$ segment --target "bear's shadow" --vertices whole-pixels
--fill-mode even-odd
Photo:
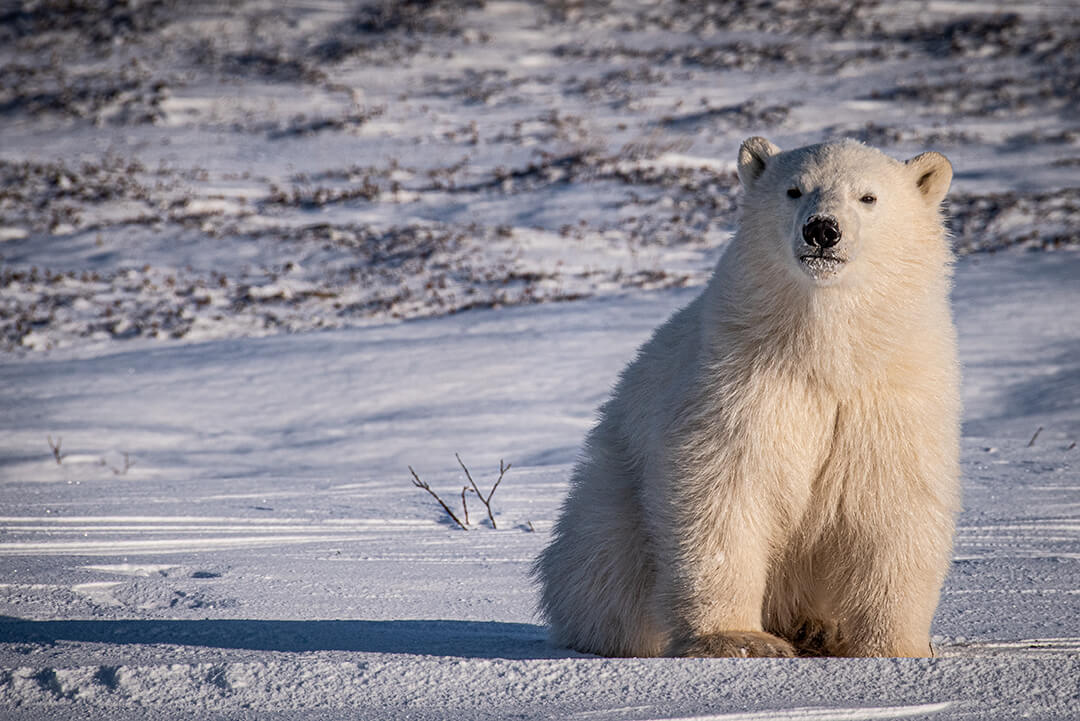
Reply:
[[[37,621],[0,616],[0,643],[33,643],[80,642],[114,644],[166,644],[213,648],[289,652],[344,651],[444,656],[473,658],[536,659],[580,657],[576,652],[553,647],[548,641],[545,627],[532,624],[449,620],[270,620],[238,619],[174,620],[59,620]]]

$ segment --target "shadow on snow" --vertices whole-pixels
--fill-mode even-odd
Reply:
[[[192,620],[63,620],[35,621],[0,616],[0,643],[53,643],[61,641],[118,644],[168,644],[217,648],[291,652],[342,651],[448,656],[476,658],[537,659],[581,656],[573,652],[553,647],[548,643],[544,627],[530,624],[447,620],[254,620],[244,619]]]

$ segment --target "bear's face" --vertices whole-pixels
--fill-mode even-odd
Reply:
[[[739,156],[739,175],[746,192],[742,222],[748,236],[764,246],[754,251],[766,253],[810,285],[835,285],[848,278],[854,282],[863,275],[858,269],[877,265],[903,263],[905,254],[920,253],[918,243],[940,226],[938,209],[951,181],[951,167],[945,156],[929,152],[902,163],[856,141],[837,141],[784,152],[762,137],[744,141]]]

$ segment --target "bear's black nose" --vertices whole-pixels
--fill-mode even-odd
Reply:
[[[808,245],[828,248],[836,245],[841,238],[841,231],[835,219],[827,216],[812,216],[802,228],[803,238]]]

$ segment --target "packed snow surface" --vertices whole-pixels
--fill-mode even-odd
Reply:
[[[1080,481],[1075,470],[1080,359],[1074,314],[1080,254],[1009,254],[961,261],[955,290],[967,405],[963,451],[965,498],[953,563],[934,629],[937,659],[647,660],[588,658],[549,646],[533,614],[535,595],[526,573],[554,520],[577,444],[619,367],[658,322],[692,295],[687,290],[471,313],[392,326],[189,344],[149,342],[71,358],[59,354],[1,363],[3,484],[0,607],[0,703],[15,717],[186,718],[209,711],[245,713],[334,710],[353,718],[812,718],[816,719],[1069,717],[1077,711],[1080,658]],[[514,463],[492,498],[497,530],[472,498],[469,532],[454,527],[434,499],[412,485],[407,464],[456,510],[465,480],[453,453],[458,451],[483,491],[495,480],[500,457]],[[58,464],[45,440],[60,446]]]
[[[1078,227],[1080,12],[1074,3],[681,2],[137,3],[21,3],[0,18],[0,717],[16,719],[364,718],[775,719],[1072,719],[1080,716],[1080,262]],[[952,567],[935,620],[933,659],[600,659],[552,647],[537,620],[529,565],[547,539],[582,439],[621,368],[654,327],[696,294],[736,223],[738,141],[755,133],[788,147],[846,134],[905,158],[930,148],[947,153],[957,170],[948,206],[959,259],[953,296],[964,368],[963,501]],[[409,467],[461,517],[465,478],[457,453],[484,494],[510,462],[491,500],[496,529],[477,496],[469,494],[466,532],[413,480]]]

